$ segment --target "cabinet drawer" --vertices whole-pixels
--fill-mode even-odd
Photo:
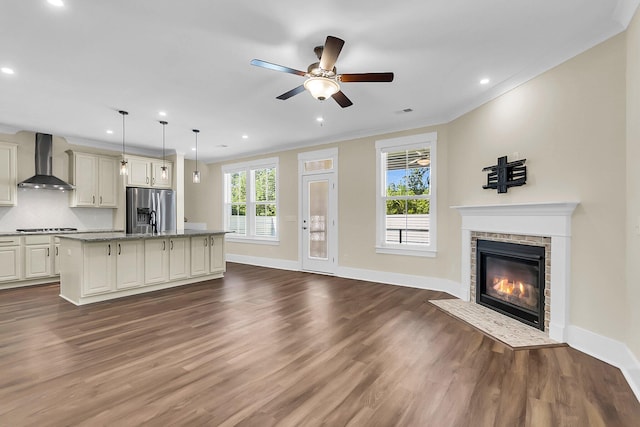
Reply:
[[[33,235],[31,236],[24,236],[24,244],[27,245],[33,245],[50,244],[50,240],[51,236],[47,235]]]
[[[20,241],[20,237],[16,236],[0,236],[0,246],[14,246],[19,245]]]

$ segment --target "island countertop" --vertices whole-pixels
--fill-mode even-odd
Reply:
[[[56,236],[62,239],[66,239],[87,242],[93,242],[119,240],[153,239],[161,238],[184,237],[215,235],[230,233],[229,231],[219,230],[190,230],[174,231],[170,231],[158,233],[146,233],[129,234],[122,232],[83,233],[67,234]]]

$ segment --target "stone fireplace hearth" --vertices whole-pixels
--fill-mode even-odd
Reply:
[[[462,300],[476,302],[476,243],[478,238],[491,241],[520,242],[533,246],[545,247],[545,259],[544,297],[544,327],[541,327],[553,341],[567,342],[566,329],[569,323],[570,289],[570,281],[571,217],[578,203],[574,202],[555,202],[551,203],[537,203],[477,206],[453,206],[462,216],[461,276],[462,290]]]

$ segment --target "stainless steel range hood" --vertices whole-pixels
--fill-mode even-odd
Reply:
[[[35,148],[35,175],[18,184],[18,187],[25,188],[61,190],[73,190],[74,186],[52,175],[52,158],[53,150],[52,141],[53,137],[50,134],[36,133]]]

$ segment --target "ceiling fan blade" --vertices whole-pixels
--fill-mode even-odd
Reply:
[[[392,82],[394,78],[394,72],[386,72],[382,73],[362,73],[340,74],[340,81],[345,82]]]
[[[352,101],[341,91],[339,91],[332,95],[333,100],[334,99],[342,108],[350,107],[349,106],[353,105]]]
[[[330,71],[333,70],[336,61],[339,55],[344,44],[344,40],[331,36],[327,36],[320,61],[320,67],[324,70]]]
[[[253,65],[269,69],[276,71],[284,72],[298,75],[305,76],[306,72],[275,64],[271,63],[257,59],[253,59],[250,63]]]
[[[304,85],[301,85],[277,97],[277,99],[284,100],[289,99],[289,98],[298,94],[304,91],[305,89]]]

